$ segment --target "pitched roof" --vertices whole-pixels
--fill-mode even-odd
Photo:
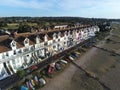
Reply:
[[[10,43],[11,41],[12,43],[13,38],[11,38],[7,35],[3,35],[5,36],[0,36],[0,53],[3,52],[11,50]]]
[[[18,48],[24,47],[24,43],[23,43],[26,37],[27,38],[29,39],[29,44],[32,45],[36,43],[36,39],[35,39],[37,35],[40,37],[41,42],[45,41],[44,40],[44,37],[47,33],[48,40],[49,40],[53,39],[53,35],[54,33],[58,34],[58,32],[61,32],[61,36],[63,36],[65,31],[69,31],[71,29],[69,28],[65,28],[67,29],[54,30],[50,30],[42,32],[37,32],[29,33],[25,33],[15,34],[14,38],[9,36],[10,35],[6,35],[0,36],[0,53],[5,52],[11,50],[10,43],[13,41],[11,40],[15,40],[17,45],[17,49]],[[73,29],[79,29],[77,28],[70,28]],[[79,27],[82,28],[84,27]],[[67,33],[68,35],[68,32]]]

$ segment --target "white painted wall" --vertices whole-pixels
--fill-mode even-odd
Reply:
[[[8,76],[8,74],[5,69],[2,63],[0,63],[0,80],[1,80],[6,77]]]
[[[24,45],[25,47],[29,47],[29,39],[27,37],[24,41]]]

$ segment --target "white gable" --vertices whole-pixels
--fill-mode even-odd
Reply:
[[[61,32],[58,33],[58,37],[60,40],[61,36]]]
[[[24,41],[24,46],[27,47],[29,46],[29,39],[27,37]]]
[[[48,37],[47,33],[44,37],[44,41],[47,42],[48,41]]]
[[[14,50],[16,49],[16,42],[13,40],[10,44],[10,45],[13,51]]]
[[[57,39],[56,38],[56,35],[58,34],[54,33],[53,36],[53,40]]]
[[[36,44],[40,43],[40,37],[38,35],[36,38]]]

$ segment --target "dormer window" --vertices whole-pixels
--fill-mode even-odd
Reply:
[[[67,34],[67,31],[65,31],[65,34]]]
[[[53,34],[53,39],[56,39],[56,33]]]
[[[40,37],[38,35],[36,38],[36,43],[40,43]]]
[[[27,46],[29,46],[29,39],[27,37],[24,41],[24,45]]]
[[[61,32],[60,33],[59,31],[58,36],[61,36]]]
[[[12,47],[16,46],[15,45],[15,43],[12,43]]]
[[[68,35],[70,35],[70,31],[69,30]]]
[[[29,42],[30,41],[26,38],[24,42],[24,44],[28,44]]]
[[[16,42],[13,40],[10,45],[13,50],[17,49],[16,48]]]
[[[47,33],[44,37],[44,41],[47,42],[48,41],[48,37]]]

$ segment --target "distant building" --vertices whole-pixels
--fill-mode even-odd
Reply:
[[[68,25],[58,25],[54,26],[54,29],[63,29],[67,28]]]
[[[112,29],[111,28],[110,23],[105,22],[105,23],[98,25],[98,26],[100,29],[100,31],[104,31]]]
[[[10,35],[11,33],[9,31],[5,30],[0,30],[0,35]]]

